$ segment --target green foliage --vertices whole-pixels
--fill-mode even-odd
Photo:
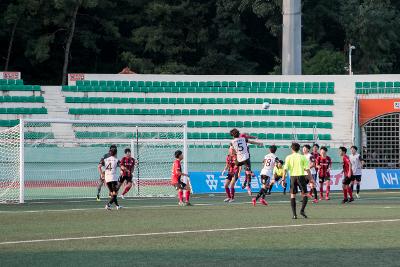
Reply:
[[[169,1],[153,0],[121,1],[101,0],[2,0],[0,4],[0,68],[4,67],[9,57],[9,69],[21,71],[28,82],[59,84],[72,24],[74,7],[79,6],[68,59],[68,72],[107,73],[117,73],[127,65],[139,73],[231,74],[280,74],[282,22],[281,12],[282,0],[179,0]],[[398,73],[400,69],[400,5],[398,1],[340,0],[303,0],[302,20],[303,28],[303,74],[342,74],[346,63],[349,44],[355,45],[353,68],[355,73]]]

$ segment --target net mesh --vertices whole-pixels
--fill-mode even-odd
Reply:
[[[14,127],[0,131],[0,202],[4,203],[9,202],[17,202],[19,199],[19,181],[20,159],[20,137],[19,126]]]
[[[133,156],[140,161],[134,172],[134,185],[126,196],[137,197],[153,197],[172,196],[176,194],[174,189],[170,184],[171,169],[174,151],[178,149],[183,150],[184,142],[184,125],[152,123],[145,124],[104,122],[100,123],[75,123],[71,122],[53,123],[25,122],[25,132],[36,133],[39,129],[43,134],[33,135],[37,138],[25,139],[25,200],[44,199],[89,198],[95,198],[100,186],[100,196],[105,199],[108,195],[108,189],[99,180],[98,166],[100,159],[107,153],[111,144],[117,145],[118,151],[117,158],[122,159],[125,148],[131,148]],[[120,192],[125,187],[123,183]]]

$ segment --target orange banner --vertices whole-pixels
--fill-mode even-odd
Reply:
[[[359,99],[359,121],[360,125],[364,125],[367,122],[372,119],[388,113],[400,112],[400,99]]]

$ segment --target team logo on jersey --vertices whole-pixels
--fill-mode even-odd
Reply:
[[[210,189],[211,190],[215,190],[213,191],[217,190],[218,182],[217,178],[216,180],[214,175],[206,175],[206,182],[208,186]]]

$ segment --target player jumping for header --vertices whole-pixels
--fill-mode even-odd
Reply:
[[[235,128],[230,131],[230,135],[231,135],[233,139],[231,143],[234,150],[235,150],[237,157],[235,164],[238,166],[245,166],[245,180],[244,184],[246,187],[249,195],[251,195],[251,180],[252,174],[250,158],[249,149],[248,144],[253,144],[261,146],[264,144],[257,142],[249,140],[248,138],[240,137],[240,132]]]

